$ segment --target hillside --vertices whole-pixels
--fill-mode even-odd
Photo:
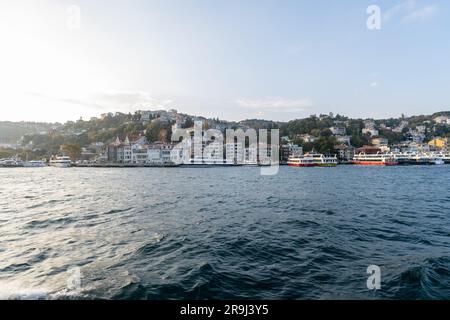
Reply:
[[[192,126],[194,121],[202,121],[205,128],[215,128],[223,131],[229,128],[280,129],[280,136],[302,146],[307,150],[314,149],[320,152],[332,152],[335,146],[343,143],[357,147],[371,143],[372,138],[376,137],[386,139],[392,144],[407,141],[426,142],[436,136],[450,137],[450,124],[445,122],[445,117],[450,117],[450,111],[445,111],[429,115],[424,115],[385,119],[353,119],[339,115],[313,115],[307,118],[294,120],[287,122],[277,122],[268,120],[250,119],[237,122],[229,122],[217,119],[209,119],[179,113],[175,110],[141,111],[133,114],[115,113],[105,114],[98,118],[93,118],[87,121],[81,120],[60,124],[19,122],[0,122],[0,132],[3,143],[13,143],[20,139],[23,148],[37,157],[50,155],[58,153],[61,145],[67,143],[76,144],[89,149],[93,144],[97,146],[114,141],[118,137],[123,138],[127,136],[132,140],[145,136],[150,142],[161,141],[170,142],[173,125],[179,128],[187,128]],[[434,119],[439,116],[444,118],[444,123],[435,123]]]
[[[61,125],[59,124],[47,123],[25,122],[18,122],[0,121],[0,143],[15,143],[23,136],[29,134],[34,134],[39,133],[44,134],[48,132],[51,128]]]

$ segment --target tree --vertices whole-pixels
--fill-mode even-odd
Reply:
[[[63,143],[65,144],[61,145],[61,150],[70,157],[72,161],[75,161],[80,157],[82,149],[80,145],[76,143]]]
[[[183,123],[182,128],[190,128],[194,126],[194,123],[191,117],[187,117],[184,124]]]
[[[159,141],[168,142],[170,141],[172,132],[171,131],[171,124],[169,123],[165,123],[158,119],[154,120],[147,126],[146,131],[146,137],[149,142],[154,142]]]

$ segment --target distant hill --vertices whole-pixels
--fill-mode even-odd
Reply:
[[[25,122],[20,122],[0,121],[0,143],[16,143],[22,136],[30,134],[45,133],[49,131],[50,129],[60,125],[61,124],[49,123]]]

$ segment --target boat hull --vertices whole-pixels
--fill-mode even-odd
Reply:
[[[398,162],[386,162],[368,161],[353,161],[352,163],[356,165],[367,166],[395,166],[399,164]]]
[[[51,168],[52,167],[63,168],[67,168],[71,167],[71,164],[67,163],[50,163]]]
[[[295,167],[315,167],[318,165],[316,164],[305,164],[299,163],[294,164],[290,163],[292,164],[288,164],[288,166]]]

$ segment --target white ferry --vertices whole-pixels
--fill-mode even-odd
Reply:
[[[317,166],[322,167],[333,167],[337,166],[338,162],[338,161],[336,156],[326,156],[322,154],[316,153],[307,153],[307,156],[312,156]]]
[[[21,158],[16,157],[14,158],[4,159],[0,159],[0,167],[23,167],[23,162],[19,159]]]
[[[324,167],[333,167],[337,166],[338,162],[336,156],[324,156],[323,154],[313,153],[309,153],[299,156],[291,157],[288,159],[287,164],[294,167],[317,167],[315,166]]]
[[[361,153],[359,154],[354,156],[352,163],[357,165],[376,166],[394,166],[400,164],[395,159],[395,158],[389,155],[380,153],[374,154],[369,154]]]
[[[33,161],[28,161],[24,163],[24,167],[30,167],[34,168],[39,167],[45,167],[46,165],[45,161],[41,160],[31,160]]]
[[[65,168],[71,167],[72,163],[70,159],[70,157],[64,156],[59,156],[50,159],[50,166],[56,167]]]
[[[444,164],[450,164],[450,153],[439,153],[435,155],[438,160],[442,160],[443,163],[444,161]]]

